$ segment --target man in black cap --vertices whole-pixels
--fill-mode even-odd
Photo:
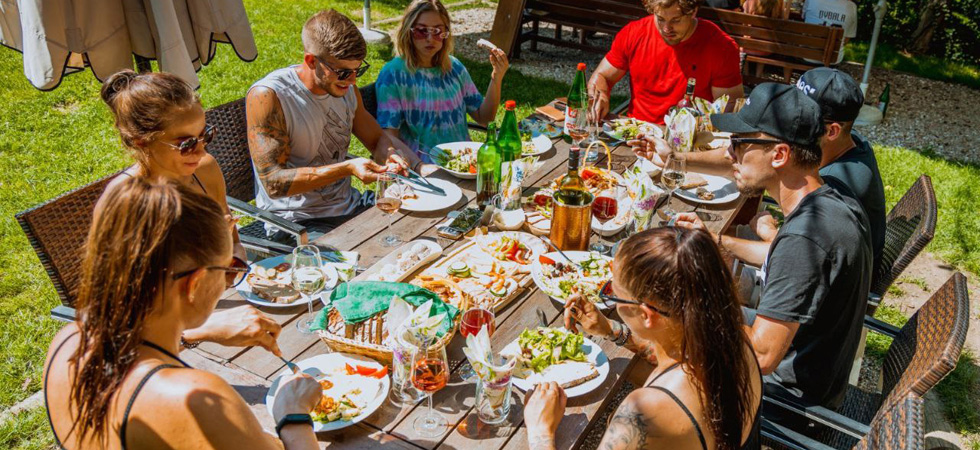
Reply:
[[[772,242],[763,264],[764,275],[761,299],[748,331],[765,378],[767,392],[793,396],[811,403],[835,409],[843,399],[851,366],[859,341],[870,283],[872,258],[868,221],[861,205],[824,184],[818,172],[822,157],[818,143],[823,129],[819,105],[793,86],[765,82],[754,90],[742,110],[737,113],[711,115],[712,124],[720,130],[733,133],[729,150],[735,181],[740,191],[749,195],[767,192],[775,198],[785,215],[785,220]],[[704,225],[694,213],[681,213],[677,219],[677,225],[704,229]],[[739,240],[728,236],[717,236],[720,244],[741,259]]]

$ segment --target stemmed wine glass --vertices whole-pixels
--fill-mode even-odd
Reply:
[[[591,208],[593,216],[602,225],[615,218],[618,214],[619,201],[623,194],[623,187],[617,184],[606,188],[599,192],[593,201]],[[590,250],[598,252],[602,254],[607,254],[611,249],[611,244],[604,243],[602,233],[599,233],[599,241],[591,246]]]
[[[312,333],[312,327],[314,320],[312,303],[314,296],[318,294],[324,289],[326,281],[319,249],[313,245],[303,245],[295,248],[292,254],[292,265],[291,280],[293,288],[302,295],[308,306],[309,317],[297,321],[297,329],[304,334]]]
[[[668,192],[668,198],[664,206],[663,213],[668,220],[678,213],[670,207],[671,197],[675,189],[683,185],[685,181],[686,163],[684,159],[680,159],[670,156],[667,160],[662,170],[661,180]]]
[[[412,381],[414,386],[428,397],[428,410],[426,414],[417,418],[414,422],[414,430],[422,437],[436,437],[441,435],[446,429],[448,422],[441,414],[433,410],[432,401],[433,394],[446,386],[449,376],[449,372],[446,354],[444,346],[432,346],[434,339],[423,342],[413,360]]]
[[[392,247],[401,244],[402,240],[395,234],[391,230],[393,213],[399,209],[402,203],[402,187],[398,179],[388,174],[383,174],[376,182],[376,207],[382,211],[388,218],[388,225],[386,231],[387,235],[380,237],[380,242],[383,247]]]
[[[473,307],[468,310],[462,315],[460,325],[460,332],[464,338],[469,336],[478,334],[481,328],[487,326],[488,335],[492,336],[495,329],[495,314],[490,310],[479,307]],[[467,359],[460,368],[460,375],[463,380],[470,380],[476,375],[471,365]]]

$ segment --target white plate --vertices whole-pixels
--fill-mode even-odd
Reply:
[[[379,368],[383,365],[364,356],[342,353],[330,353],[315,356],[296,363],[300,370],[314,376],[319,380],[323,378],[323,374],[328,374],[337,368],[343,368],[346,363],[353,365],[357,364]],[[360,414],[351,420],[339,420],[327,423],[314,421],[314,432],[326,432],[344,428],[362,421],[368,417],[380,407],[387,398],[391,383],[389,375],[378,380],[381,386],[376,397],[364,407]],[[272,414],[275,395],[278,391],[280,379],[284,374],[292,373],[289,368],[286,368],[274,379],[266,396],[265,401],[270,414]]]
[[[430,176],[426,178],[429,182],[445,191],[447,195],[441,196],[430,192],[426,192],[425,188],[419,187],[412,185],[413,189],[419,198],[415,199],[404,200],[400,209],[412,212],[427,212],[436,211],[449,208],[456,204],[462,197],[462,191],[455,183]]]
[[[619,123],[620,121],[624,121],[627,119],[615,119],[611,121],[603,123],[603,133],[612,138],[621,141],[626,141],[622,135],[614,130],[614,123]],[[663,138],[663,131],[661,127],[655,124],[635,119],[639,122],[650,125],[654,131],[654,134],[659,138]]]
[[[532,262],[531,272],[532,278],[539,289],[548,295],[557,302],[564,304],[567,300],[558,289],[552,289],[545,281],[545,277],[543,273],[543,268],[540,262],[540,257]],[[563,251],[573,262],[580,262],[588,259],[594,252],[580,251]],[[563,263],[568,262],[559,252],[553,252],[542,255],[554,261]],[[602,310],[608,309],[602,302],[595,305]],[[595,254],[608,261],[612,261],[611,257]]]
[[[250,303],[260,306],[278,308],[285,308],[304,304],[302,296],[291,303],[275,303],[262,298],[253,292],[247,280],[237,286],[236,289],[243,298]],[[328,292],[334,288],[338,281],[338,275],[335,263],[325,262],[323,264],[326,280],[323,292]],[[285,262],[290,262],[292,255],[281,255],[275,257],[269,258],[256,262],[250,264],[250,269],[254,270],[255,266],[266,268],[270,268],[275,267]]]
[[[428,248],[430,252],[429,255],[422,259],[396,278],[388,281],[395,282],[400,282],[404,280],[417,270],[440,257],[444,249],[437,243],[433,241],[424,239],[417,239],[406,243],[390,253],[355,278],[357,280],[366,280],[373,274],[379,272],[387,264],[397,264],[398,259],[401,254],[408,251],[416,244],[420,244]]]
[[[539,134],[539,135],[533,138],[531,142],[534,143],[535,151],[530,153],[522,153],[522,157],[533,156],[537,156],[547,152],[551,149],[553,144],[550,138],[543,134]]]
[[[434,147],[443,150],[451,154],[464,148],[472,148],[474,151],[474,162],[475,164],[476,153],[483,144],[483,143],[472,141],[462,141],[460,142],[455,142],[437,145]],[[466,172],[460,172],[454,171],[442,166],[438,166],[443,170],[460,179],[476,179],[477,174]]]
[[[584,383],[565,390],[566,396],[570,398],[584,395],[600,387],[607,377],[610,369],[610,364],[607,356],[596,343],[595,343],[585,336],[582,348],[586,355],[588,361],[594,364],[598,374],[598,376]],[[513,379],[513,385],[519,389],[525,392],[533,387],[526,379],[515,377]],[[503,354],[515,354],[519,351],[517,339],[515,339],[500,352]]]
[[[703,187],[714,193],[715,198],[711,200],[704,200],[699,198],[696,193],[697,188],[689,189],[676,189],[674,192],[677,196],[693,202],[705,204],[723,204],[733,201],[739,197],[739,192],[735,182],[724,177],[720,176],[704,174],[699,174],[709,183]]]

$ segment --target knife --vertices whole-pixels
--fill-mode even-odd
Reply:
[[[425,183],[428,187],[434,191],[439,193],[444,196],[446,195],[445,191],[432,183],[426,178],[422,176],[413,170],[411,169],[407,169],[408,173],[416,180],[421,180],[421,182]]]
[[[389,175],[416,186],[423,192],[424,192],[440,196],[447,196],[444,190],[433,185],[427,184],[420,180],[413,178],[407,177],[393,172],[388,174]]]
[[[536,308],[536,312],[538,317],[540,327],[547,328],[548,326],[548,321],[546,315],[543,310],[539,309],[541,308]]]

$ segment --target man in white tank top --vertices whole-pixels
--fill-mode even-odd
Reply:
[[[404,143],[387,135],[365,108],[356,85],[356,78],[367,69],[365,42],[353,21],[334,10],[316,13],[303,27],[302,38],[305,53],[302,63],[274,71],[252,86],[247,95],[248,141],[257,182],[256,205],[286,219],[305,225],[313,239],[374,205],[373,193],[361,193],[351,187],[350,176],[356,177],[365,183],[372,183],[386,171],[402,171],[409,166],[426,175],[435,169],[420,166],[420,161]],[[371,151],[373,158],[347,158],[352,133]],[[277,238],[285,234],[270,228],[270,234]]]

